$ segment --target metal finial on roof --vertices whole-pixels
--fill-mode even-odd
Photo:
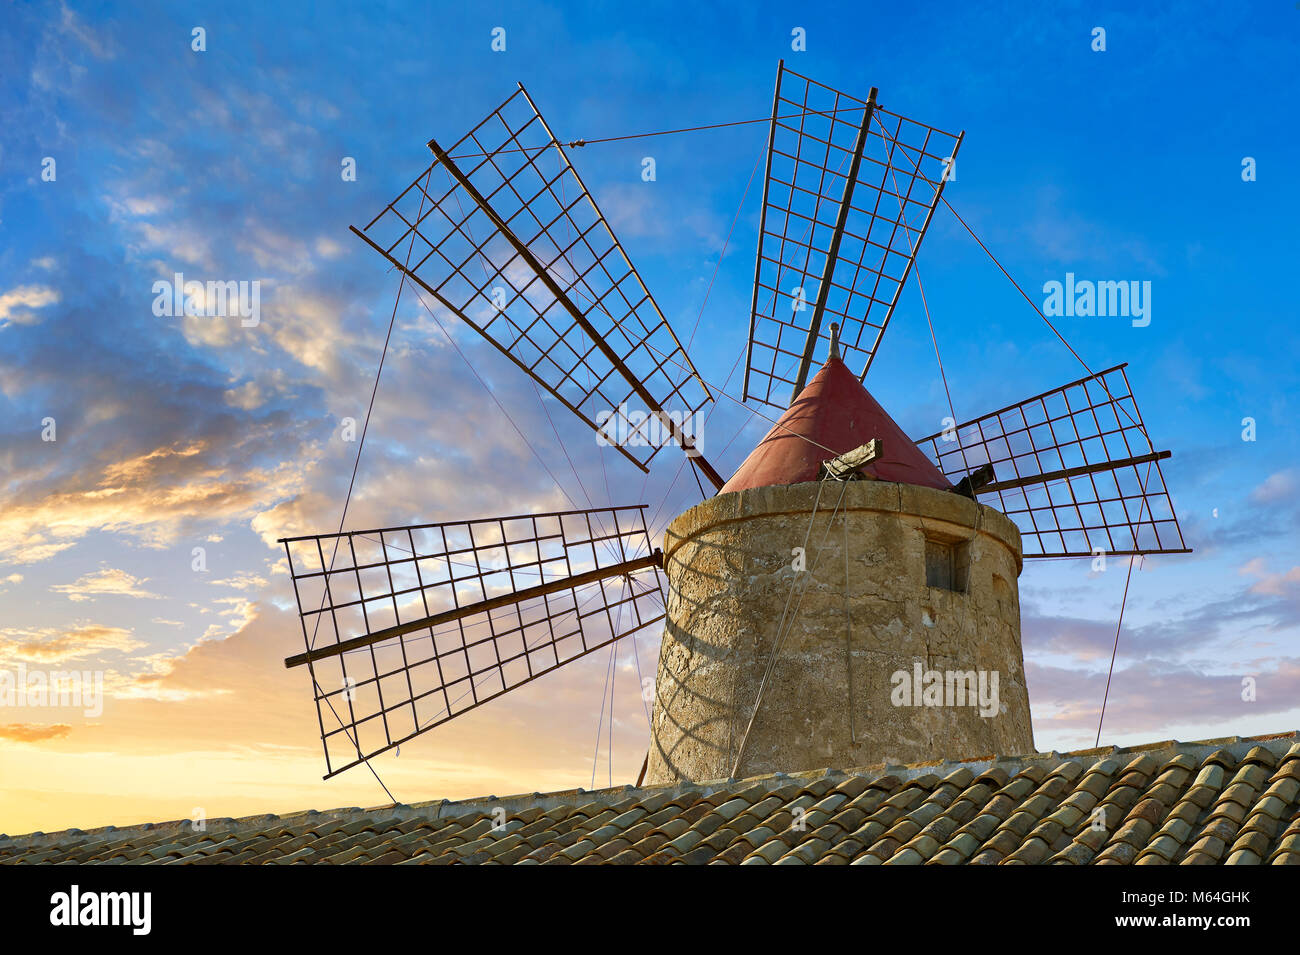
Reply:
[[[838,341],[839,337],[839,323],[830,323],[830,343],[828,360],[834,359],[837,360],[840,358]]]

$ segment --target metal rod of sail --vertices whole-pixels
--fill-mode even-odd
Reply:
[[[998,409],[976,418],[955,425],[948,429],[938,432],[916,441],[918,445],[941,438],[945,432],[951,433],[958,432],[978,422],[997,418],[1008,412],[1017,410],[1024,406],[1096,379],[1100,382],[1106,375],[1128,368],[1128,363],[1124,362],[1101,371],[1084,376],[1060,386]]]
[[[451,157],[433,139],[427,144],[439,161],[474,201],[546,287],[555,300],[560,303],[611,364],[623,377],[652,414],[665,426],[690,460],[695,463],[717,489],[721,489],[726,482],[695,447],[694,439],[683,431],[673,420],[577,307],[542,264],[516,235],[459,168]]]
[[[767,149],[766,165],[760,215],[759,246],[756,258],[753,285],[749,337],[747,341],[745,372],[742,394],[742,400],[748,400],[749,396],[748,390],[752,363],[753,345],[757,319],[757,309],[763,254],[763,243],[766,227],[766,216],[768,204],[768,188],[770,182],[782,77],[784,73],[784,59],[778,62],[778,73],[773,102]]]
[[[527,365],[506,346],[498,342],[463,310],[459,308],[400,260],[396,258],[362,231],[353,226],[349,226],[350,230],[379,253],[396,269],[434,298],[439,304],[485,338],[517,367],[545,387],[548,393],[595,431],[600,432],[602,427],[592,420],[576,405],[555,388],[538,378],[535,370]],[[614,448],[636,467],[648,474],[649,468],[618,443],[612,443]]]
[[[284,659],[286,668],[291,668],[373,645],[380,642],[420,630],[432,628],[477,614],[517,604],[523,601],[578,587],[619,575],[629,574],[648,567],[662,567],[662,551],[656,550],[649,555],[494,597],[339,642],[333,645],[311,650]]]
[[[808,334],[791,398],[792,404],[805,386],[828,297],[841,242],[850,210],[852,197],[876,105],[877,88],[872,87],[865,107],[863,119],[856,138],[853,154],[819,286],[817,299],[811,319]]]
[[[895,288],[894,293],[881,325],[882,330],[886,327],[897,305],[929,227],[935,209],[940,203],[944,189],[953,172],[957,155],[964,137],[964,131],[958,135],[947,165],[936,189],[934,201],[927,210],[925,218],[920,228],[915,245],[910,247],[910,253],[902,275]],[[873,349],[859,378],[864,380],[876,355],[876,349]],[[901,208],[905,203],[900,200],[899,218],[904,221],[904,230],[909,231],[905,221],[905,210]],[[920,156],[916,164],[919,172]]]
[[[976,489],[975,493],[979,495],[1095,473],[1123,468],[1170,458],[1173,452],[1165,450],[1127,458],[1074,467],[1003,481],[992,482]]]
[[[571,161],[562,143],[558,140],[522,83],[518,83],[519,91],[529,105],[557,153],[564,163],[567,170],[573,177],[592,212],[605,227],[615,248],[631,268],[631,264],[621,243],[596,203],[592,193]],[[633,268],[636,279],[663,325],[665,331],[682,354],[682,363],[710,400],[714,400],[713,390],[697,371],[689,355],[664,317],[657,301]]]

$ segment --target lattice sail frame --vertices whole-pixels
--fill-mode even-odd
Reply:
[[[810,326],[867,102],[791,71],[780,64],[773,108],[754,285],[744,396],[781,409],[788,406],[797,368],[806,348]],[[865,378],[923,240],[963,137],[906,118],[875,105],[833,268],[814,352],[819,355],[831,321],[840,323],[839,341],[843,358],[852,368],[861,363],[860,379]]]
[[[652,553],[643,505],[436,523],[283,539],[296,595],[307,654],[333,653],[308,661],[329,778],[519,686],[662,620],[663,593],[654,567],[632,574],[591,582],[469,616],[436,628],[424,628],[355,650],[332,652],[347,640],[537,585],[556,582]]]
[[[1025,558],[1091,556],[1100,548],[1110,555],[1188,553],[1158,461],[1170,454],[1156,451],[1149,438],[1126,375],[1124,363],[917,441],[917,444],[954,483],[987,462],[993,465],[997,479],[976,494],[997,494],[999,509],[1020,526]],[[1077,472],[1046,481],[1041,479],[1060,471]]]
[[[621,371],[579,325],[445,165],[436,160],[358,233],[441,305],[477,331],[644,472],[663,445],[676,442]],[[688,435],[699,411],[713,398],[566,153],[522,86],[499,107],[446,151],[472,185],[557,282],[628,371]]]

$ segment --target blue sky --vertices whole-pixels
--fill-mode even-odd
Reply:
[[[23,807],[33,826],[185,815],[199,799],[231,812],[377,801],[380,791],[363,773],[322,784],[308,683],[277,663],[300,642],[275,538],[335,527],[356,447],[338,440],[339,419],[363,416],[398,281],[346,227],[363,224],[428,163],[427,139],[452,142],[523,82],[561,139],[589,139],[768,116],[777,62],[861,96],[874,84],[887,108],[966,135],[948,199],[1036,301],[1044,283],[1065,276],[1152,282],[1152,323],[1140,329],[1119,318],[1063,318],[1057,326],[1095,370],[1123,360],[1154,441],[1175,453],[1163,469],[1193,555],[1150,559],[1134,574],[1103,740],[1116,743],[1286,731],[1300,724],[1297,365],[1295,128],[1300,10],[1290,3],[1095,5],[792,5],[456,5],[36,4],[5,5],[0,53],[0,658],[107,670],[110,699],[98,722],[59,712],[0,719],[0,807]],[[703,299],[767,131],[759,125],[587,146],[572,156],[666,315],[684,339],[700,318],[691,356],[708,382],[724,383],[746,339],[760,194],[756,178],[702,313]],[[408,298],[400,310],[348,521],[352,527],[443,520],[566,505],[578,482],[557,488],[426,313]],[[442,729],[379,768],[402,799],[589,785],[606,660],[595,658]],[[939,210],[918,263],[959,418],[971,417],[1078,377],[1081,368],[954,219]],[[1100,574],[1074,561],[1029,567],[1021,578],[1025,648],[1039,748],[1091,744],[1124,580],[1122,560]],[[907,290],[866,384],[911,435],[934,433],[948,412],[915,286]],[[665,451],[648,482],[555,408],[584,485],[602,499],[606,472],[621,504],[639,490],[668,517],[699,499]],[[261,281],[263,323],[155,317],[152,283],[180,271],[192,278]],[[634,656],[625,647],[617,661],[614,754],[600,744],[598,776],[633,777],[647,734]],[[526,433],[550,436],[548,421],[526,379],[464,327],[456,342]],[[702,438],[720,471],[733,469],[766,429],[724,401]],[[552,472],[573,477],[553,441],[534,441]],[[640,665],[652,667],[658,641],[641,637]],[[1242,677],[1258,677],[1258,700],[1241,701]],[[643,157],[656,158],[657,181],[641,181]],[[57,441],[40,441],[43,418],[57,421]],[[493,27],[506,29],[506,52],[490,49]],[[206,52],[191,50],[193,27],[206,29]],[[177,759],[203,782],[175,782]],[[358,164],[355,183],[338,174],[347,156]],[[1256,419],[1257,441],[1241,440],[1245,417]],[[791,50],[793,29],[806,30],[807,51]],[[1093,28],[1106,29],[1106,51],[1091,49]],[[1256,160],[1257,180],[1242,181],[1243,158]],[[209,570],[190,569],[200,545]]]

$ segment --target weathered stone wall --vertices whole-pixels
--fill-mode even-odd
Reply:
[[[736,775],[997,755],[1034,752],[1021,652],[1017,580],[1021,566],[1020,534],[1005,515],[949,492],[886,482],[862,481],[758,488],[714,497],[679,516],[667,529],[664,553],[670,591],[658,672],[647,785],[729,777],[785,612],[788,632],[774,664]],[[997,673],[998,715],[981,717],[979,705],[895,706],[900,691],[892,675],[903,670],[909,690],[917,663],[926,671],[985,671],[986,703],[991,692],[990,674]],[[926,586],[926,537],[953,544],[966,593]],[[796,574],[792,549],[806,545],[806,572]],[[845,588],[852,630],[846,623]]]

